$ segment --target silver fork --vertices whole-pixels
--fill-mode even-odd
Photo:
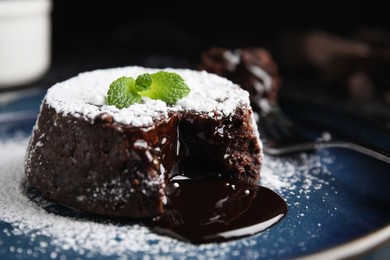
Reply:
[[[358,144],[342,140],[333,140],[330,133],[325,131],[314,139],[310,139],[302,133],[299,127],[295,124],[286,116],[278,105],[273,105],[269,111],[260,115],[259,126],[258,126],[263,142],[264,153],[276,156],[289,154],[299,152],[304,152],[312,150],[335,147],[351,149],[383,161],[390,164],[390,157],[382,153]]]

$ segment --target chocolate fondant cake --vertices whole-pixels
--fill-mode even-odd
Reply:
[[[208,172],[229,179],[237,179],[249,183],[256,183],[259,177],[262,160],[262,149],[249,101],[249,94],[227,79],[202,71],[165,69],[177,73],[182,76],[191,90],[188,96],[182,99],[176,105],[167,105],[164,101],[142,97],[142,103],[121,109],[106,104],[106,93],[111,82],[121,76],[136,76],[146,72],[151,73],[158,70],[138,67],[125,67],[84,73],[65,81],[57,84],[50,88],[42,103],[41,110],[27,150],[25,170],[29,184],[42,193],[44,197],[86,212],[113,216],[152,217],[162,213],[165,196],[165,186],[171,177],[178,174],[189,173],[194,176],[200,172]]]

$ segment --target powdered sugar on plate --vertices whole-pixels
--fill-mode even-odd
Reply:
[[[311,192],[321,189],[323,185],[329,185],[329,181],[334,181],[334,178],[324,179],[322,175],[331,175],[331,172],[327,169],[326,165],[332,163],[334,159],[329,155],[325,156],[315,155],[310,155],[306,153],[300,153],[290,157],[275,157],[267,159],[262,171],[261,185],[269,188],[279,193],[301,196],[309,196]]]
[[[26,256],[66,259],[73,258],[75,254],[80,257],[86,257],[107,256],[124,258],[149,258],[162,257],[169,258],[173,255],[177,258],[201,258],[205,259],[235,257],[258,258],[267,251],[259,245],[259,238],[267,239],[269,231],[250,237],[230,242],[197,246],[155,234],[141,224],[125,225],[119,225],[113,221],[99,222],[88,219],[62,216],[47,212],[44,208],[27,197],[23,186],[24,174],[23,165],[27,139],[16,139],[18,140],[0,141],[0,184],[0,223],[9,223],[0,232],[0,252],[12,252]],[[326,168],[327,162],[323,160],[317,155],[300,154],[291,159],[266,157],[261,180],[261,185],[271,188],[280,194],[289,202],[292,197],[301,196],[304,200],[312,193],[330,184],[319,175],[332,175]],[[17,242],[19,237],[29,242],[22,245]],[[10,245],[6,244],[11,237],[15,242]],[[241,255],[244,248],[245,256]],[[42,200],[42,204],[49,203]],[[303,210],[297,214],[304,214]]]

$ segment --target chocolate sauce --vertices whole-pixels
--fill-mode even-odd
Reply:
[[[226,241],[255,234],[264,230],[275,224],[287,214],[287,205],[281,197],[270,189],[237,181],[218,179],[187,179],[185,180],[172,180],[167,187],[167,201],[163,215],[152,220],[125,218],[116,218],[89,214],[59,203],[46,201],[41,193],[26,182],[22,184],[28,198],[50,213],[67,217],[103,223],[110,223],[122,225],[145,224],[157,233],[195,244]]]
[[[225,241],[255,234],[264,230],[277,223],[287,212],[287,206],[285,202],[281,197],[271,190],[261,186],[246,184],[241,182],[235,181],[216,179],[202,179],[198,180],[180,180],[172,181],[168,184],[167,191],[167,203],[165,206],[164,214],[153,221],[152,227],[155,232],[196,244]]]

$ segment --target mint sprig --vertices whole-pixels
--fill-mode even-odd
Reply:
[[[107,101],[108,105],[114,105],[119,109],[123,108],[128,107],[132,104],[141,102],[141,95],[138,94],[135,85],[135,80],[131,77],[121,77],[116,80],[112,82],[107,93]]]
[[[149,89],[144,91],[140,92],[141,95],[149,97],[153,99],[159,99],[169,104],[174,104],[181,99],[189,94],[190,90],[181,76],[175,73],[163,71],[159,71],[159,72],[151,74],[152,83]]]
[[[142,99],[142,95],[154,99],[158,99],[163,101],[170,105],[172,105],[189,94],[190,90],[182,77],[176,73],[172,72],[161,71],[151,74],[146,73],[138,76],[135,80],[131,77],[121,77],[111,83],[107,95],[107,104],[116,106],[118,109],[124,108],[136,103],[141,103]]]
[[[135,82],[137,91],[143,91],[149,89],[152,83],[152,79],[150,75],[151,74],[146,73],[141,75],[140,75],[136,78]]]

